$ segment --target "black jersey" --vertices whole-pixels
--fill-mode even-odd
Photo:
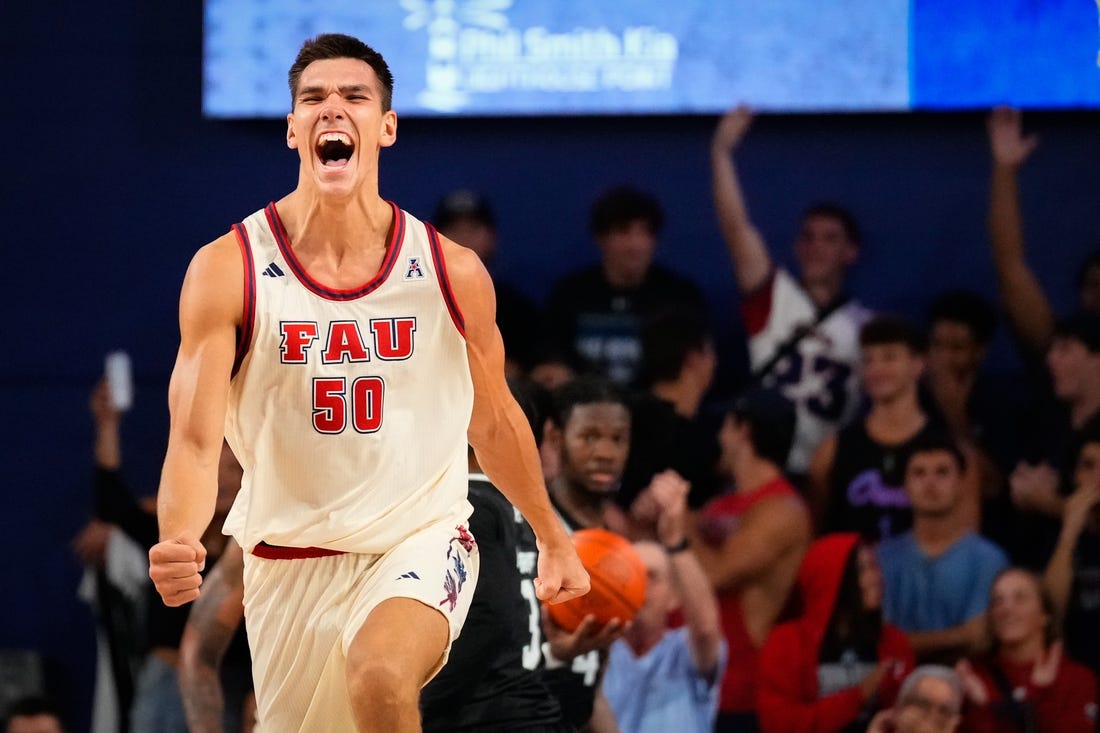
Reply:
[[[540,608],[533,584],[537,568],[533,531],[522,516],[486,478],[477,473],[470,478],[469,499],[474,509],[469,526],[478,544],[480,559],[479,579],[462,632],[451,648],[449,660],[439,674],[422,690],[420,702],[424,729],[427,733],[447,731],[494,732],[564,730],[561,709],[539,674],[542,641]]]
[[[594,265],[566,274],[554,286],[548,298],[546,312],[547,335],[553,349],[568,360],[580,371],[593,371],[620,385],[630,385],[636,377],[641,355],[641,329],[644,318],[668,308],[684,307],[706,313],[706,301],[696,285],[682,276],[658,264],[652,264],[641,284],[631,288],[619,288],[608,283],[601,265]]]
[[[576,657],[563,666],[548,665],[545,658],[540,659],[544,670],[544,679],[560,705],[566,720],[579,729],[583,728],[589,721],[592,716],[596,694],[600,686],[608,655],[606,649],[597,649]],[[551,498],[554,508],[570,533],[586,527],[570,515]],[[534,550],[534,537],[532,533],[529,547]]]
[[[853,531],[872,541],[877,541],[906,532],[912,526],[912,510],[904,486],[904,470],[914,444],[927,438],[929,434],[941,432],[943,428],[930,419],[917,433],[899,444],[887,445],[875,441],[868,433],[863,419],[842,429],[838,434],[835,457],[829,479],[829,494],[825,528],[828,532]]]

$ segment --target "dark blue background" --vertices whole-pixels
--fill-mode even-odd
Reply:
[[[109,349],[130,350],[137,373],[137,402],[124,427],[126,471],[141,493],[154,490],[166,437],[165,389],[178,338],[176,302],[184,270],[195,249],[295,183],[297,158],[284,147],[281,122],[210,122],[200,117],[201,8],[198,3],[153,3],[119,0],[103,4],[6,3],[0,23],[0,58],[5,78],[2,281],[6,357],[0,363],[4,455],[9,471],[1,520],[0,647],[40,648],[49,661],[52,680],[84,730],[92,685],[93,624],[75,593],[80,571],[68,545],[90,512],[91,425],[86,399]],[[709,117],[405,120],[397,146],[383,153],[383,193],[415,214],[427,215],[439,194],[463,184],[492,194],[501,220],[500,274],[541,298],[556,275],[596,256],[584,228],[589,201],[606,185],[627,180],[654,190],[669,209],[661,259],[698,280],[711,298],[727,340],[738,340],[730,269],[711,210],[708,177]],[[799,210],[814,198],[835,198],[848,203],[866,228],[867,249],[852,281],[853,290],[872,305],[917,315],[935,288],[965,285],[993,294],[985,225],[989,165],[982,113],[863,116],[766,117],[758,120],[740,156],[753,214],[766,236],[786,258]],[[1031,260],[1060,311],[1070,306],[1075,263],[1100,243],[1096,216],[1100,178],[1097,113],[1029,113],[1028,126],[1041,132],[1042,144],[1022,176]],[[1012,370],[1015,358],[1002,335],[991,368]]]

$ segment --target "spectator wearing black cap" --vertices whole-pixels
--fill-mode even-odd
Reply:
[[[723,631],[729,650],[729,664],[723,678],[716,731],[755,731],[757,655],[785,606],[812,533],[809,513],[799,494],[782,472],[794,438],[796,419],[794,406],[777,392],[756,387],[740,397],[726,415],[719,434],[722,467],[734,490],[706,504],[698,518],[693,549],[718,595]]]
[[[497,233],[495,216],[489,202],[483,195],[467,189],[458,189],[446,195],[437,205],[431,221],[443,235],[475,252],[489,270],[497,248]],[[506,371],[509,377],[515,378],[527,372],[534,358],[534,348],[542,329],[541,320],[537,309],[531,300],[494,273],[493,280],[497,299],[496,319],[505,345],[506,359]]]
[[[705,303],[699,290],[692,282],[655,263],[654,258],[663,223],[663,212],[659,203],[652,195],[629,186],[618,186],[608,190],[597,198],[590,212],[589,231],[600,250],[601,262],[566,275],[554,287],[547,303],[547,323],[549,342],[543,357],[543,363],[563,363],[579,371],[599,374],[620,385],[632,385],[636,378],[641,355],[640,333],[643,320],[653,313],[679,304],[705,311]]]

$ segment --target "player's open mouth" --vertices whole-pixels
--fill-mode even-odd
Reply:
[[[354,145],[350,137],[346,133],[338,132],[326,132],[321,135],[316,146],[316,154],[324,167],[341,168],[347,165],[354,151]]]

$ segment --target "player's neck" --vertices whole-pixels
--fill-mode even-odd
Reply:
[[[385,247],[392,222],[392,207],[379,197],[376,190],[361,190],[347,197],[323,195],[311,188],[299,188],[277,203],[276,207],[292,247],[297,251],[305,250],[342,252]]]
[[[593,493],[576,486],[564,476],[558,476],[550,485],[550,489],[554,502],[579,524],[585,527],[602,527],[604,523],[603,508],[609,497]]]

